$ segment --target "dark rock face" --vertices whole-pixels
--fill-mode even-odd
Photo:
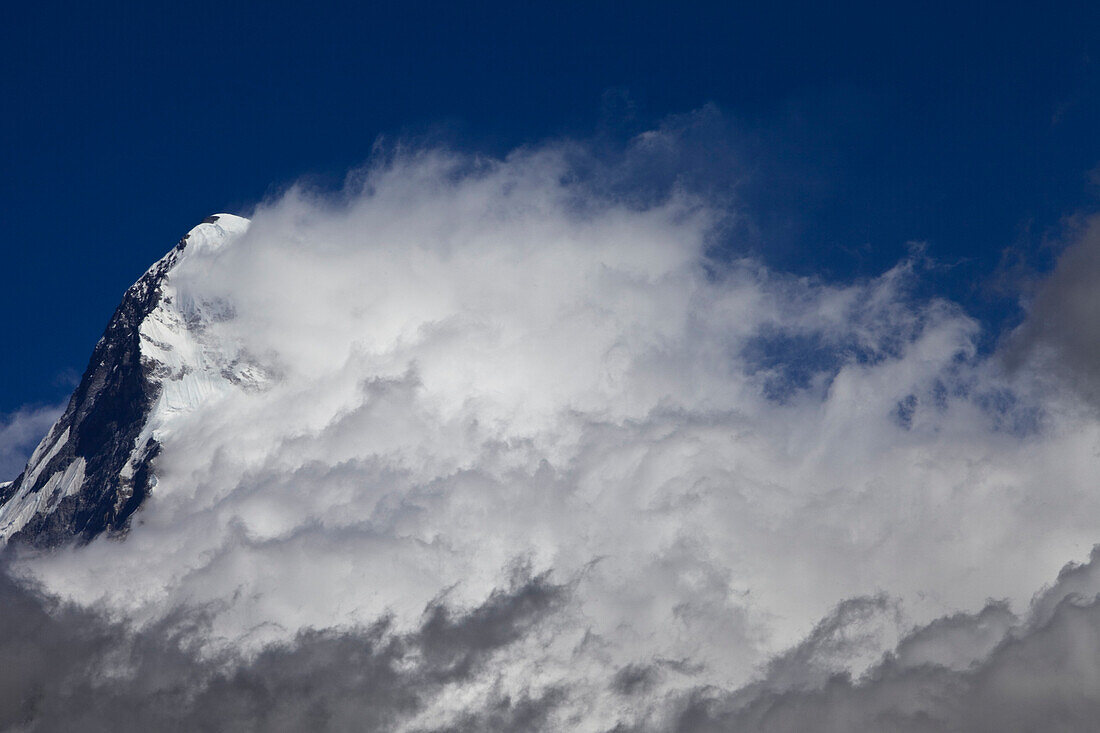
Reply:
[[[55,472],[63,471],[79,458],[85,459],[84,481],[77,493],[64,497],[52,511],[34,515],[8,542],[42,548],[57,546],[72,541],[85,542],[102,533],[123,533],[153,485],[150,465],[160,448],[151,438],[144,446],[142,455],[133,456],[138,439],[162,387],[152,373],[154,364],[142,362],[140,324],[161,302],[163,281],[186,245],[186,237],[127,291],[94,350],[88,366],[65,411],[49,433],[52,440],[69,429],[69,439],[37,474],[30,492],[39,492]],[[12,484],[0,490],[0,506],[18,493],[27,474],[26,469]],[[123,475],[123,469],[135,457],[128,478]]]

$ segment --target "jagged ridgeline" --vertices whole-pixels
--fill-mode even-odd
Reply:
[[[213,393],[261,378],[255,370],[243,369],[239,359],[207,342],[204,326],[215,316],[209,306],[179,295],[173,286],[173,273],[197,249],[222,247],[247,230],[249,220],[224,213],[206,218],[129,288],[112,316],[65,411],[36,448],[23,472],[11,484],[0,484],[0,541],[46,548],[74,541],[85,542],[102,533],[124,534],[135,513],[157,483],[151,465],[159,450],[158,436],[169,427],[173,415],[189,410]]]

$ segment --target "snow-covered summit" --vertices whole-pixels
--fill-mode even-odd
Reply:
[[[233,238],[242,234],[248,229],[250,222],[247,218],[225,213],[220,213],[208,217],[189,231],[181,241],[186,252],[193,253],[208,248],[212,249],[220,247]]]
[[[74,538],[89,539],[103,532],[124,532],[132,515],[157,483],[151,465],[159,450],[159,437],[172,426],[173,419],[227,390],[260,387],[266,378],[262,370],[248,364],[230,345],[215,343],[206,328],[212,319],[227,317],[214,305],[199,302],[178,291],[172,278],[182,263],[197,253],[226,246],[247,231],[249,220],[228,213],[208,216],[129,288],[113,315],[66,410],[35,449],[23,473],[13,482],[0,486],[0,544],[15,540],[36,546],[55,546]]]

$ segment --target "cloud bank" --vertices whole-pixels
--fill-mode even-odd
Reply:
[[[229,652],[214,657],[202,656],[193,645],[193,639],[208,626],[203,614],[178,614],[142,631],[20,586],[5,575],[0,578],[0,670],[0,726],[5,730],[35,730],[198,731],[389,730],[424,707],[428,701],[466,683],[483,669],[489,657],[529,631],[559,602],[563,589],[518,573],[510,587],[492,594],[482,606],[457,617],[442,603],[430,605],[414,632],[396,635],[385,618],[366,628],[339,631],[303,631],[287,643],[270,646],[247,661]],[[512,699],[492,696],[487,710],[494,730],[522,730],[541,701]]]
[[[396,634],[388,618],[366,628],[302,632],[247,659],[231,651],[212,657],[200,653],[193,640],[210,629],[202,613],[179,614],[142,630],[27,589],[0,575],[0,670],[0,723],[6,730],[69,730],[75,727],[124,731],[163,730],[330,730],[507,731],[568,730],[586,722],[570,705],[579,692],[571,679],[538,694],[508,695],[492,662],[526,635],[537,634],[571,592],[517,566],[509,587],[496,592],[481,606],[461,615],[442,603],[431,603],[412,632]],[[882,599],[855,599],[840,605],[801,645],[773,661],[764,679],[732,692],[709,686],[646,701],[662,672],[656,666],[623,668],[611,681],[611,688],[635,721],[614,731],[744,732],[845,731],[1088,731],[1100,710],[1095,691],[1100,674],[1100,572],[1095,552],[1090,564],[1067,567],[1055,585],[1037,597],[1023,620],[995,602],[976,614],[955,614],[915,630],[882,662],[857,681],[843,673],[805,679],[818,649],[860,643],[842,632]],[[456,700],[466,704],[463,712],[444,725],[409,725],[433,705],[453,706]],[[468,693],[480,675],[495,679],[491,690],[478,697]]]
[[[297,187],[256,210],[250,229],[229,247],[193,254],[173,277],[174,288],[211,317],[204,338],[242,356],[263,386],[219,395],[159,435],[158,484],[126,540],[14,559],[13,572],[61,599],[51,605],[13,585],[5,589],[37,624],[102,629],[64,646],[78,656],[72,685],[28,709],[39,688],[14,688],[28,729],[52,729],[50,710],[77,710],[65,696],[87,684],[103,695],[155,695],[184,730],[239,719],[241,729],[509,730],[1013,730],[1042,715],[1072,731],[1096,703],[1085,686],[1097,673],[1082,650],[1097,628],[1092,564],[1067,570],[1046,594],[1032,598],[1070,560],[1084,560],[1100,534],[1100,496],[1095,492],[1100,424],[1035,356],[1050,343],[1073,350],[1054,295],[1041,296],[1016,340],[1015,370],[978,353],[979,324],[950,302],[916,296],[925,263],[920,249],[879,277],[837,284],[773,271],[729,242],[731,205],[679,180],[658,189],[630,186],[630,175],[682,143],[673,129],[639,137],[622,160],[601,164],[577,143],[536,146],[497,160],[438,150],[400,150],[355,175],[336,197]],[[1086,294],[1058,271],[1043,292]],[[1087,236],[1067,256],[1096,249]]]

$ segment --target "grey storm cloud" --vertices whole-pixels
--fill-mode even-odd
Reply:
[[[1025,362],[1031,362],[1034,368],[1044,370],[1065,381],[1094,404],[1100,404],[1100,291],[1096,288],[1100,279],[1100,217],[1088,216],[1071,219],[1064,247],[1053,272],[1042,279],[1028,305],[1028,314],[1024,323],[1010,338],[1005,350],[1010,365],[1017,367]]]
[[[467,613],[454,613],[441,598],[426,608],[417,630],[396,634],[385,618],[362,630],[306,630],[251,657],[202,655],[192,641],[206,629],[202,613],[182,614],[140,631],[94,611],[66,604],[0,574],[0,725],[6,730],[61,731],[76,728],[94,730],[387,731],[415,716],[426,704],[491,667],[494,655],[538,629],[571,592],[517,567],[512,584]],[[1100,610],[1095,552],[1092,563],[1068,567],[1053,587],[1035,598],[1028,618],[1018,619],[996,602],[977,613],[949,616],[912,631],[885,660],[856,680],[841,671],[810,680],[820,646],[860,646],[860,625],[891,604],[884,598],[853,599],[838,606],[803,643],[769,665],[765,679],[735,691],[703,686],[649,705],[649,720],[615,730],[693,733],[847,733],[851,731],[1009,733],[1040,730],[1073,733],[1091,731],[1100,712]],[[516,697],[497,693],[442,727],[411,728],[434,733],[476,731],[544,731],[568,729],[554,716],[576,691],[565,681],[559,687]],[[623,668],[610,683],[623,700],[646,694],[651,677],[663,673],[656,666]],[[972,658],[959,665],[960,644]],[[918,646],[938,650],[923,655]]]
[[[157,731],[384,731],[421,710],[425,702],[470,679],[487,665],[493,654],[525,635],[559,604],[568,589],[548,583],[545,577],[530,577],[520,568],[512,586],[493,593],[484,604],[465,613],[454,613],[441,598],[425,609],[420,626],[409,633],[395,633],[385,618],[363,629],[301,630],[292,640],[268,646],[247,660],[228,653],[204,657],[193,642],[207,630],[202,612],[177,614],[141,631],[89,609],[65,604],[0,573],[0,727],[4,730],[63,731],[74,730]],[[479,714],[495,730],[517,730],[536,719],[540,700],[498,697]],[[457,729],[470,729],[475,717],[468,717]],[[511,729],[502,722],[516,721]]]

